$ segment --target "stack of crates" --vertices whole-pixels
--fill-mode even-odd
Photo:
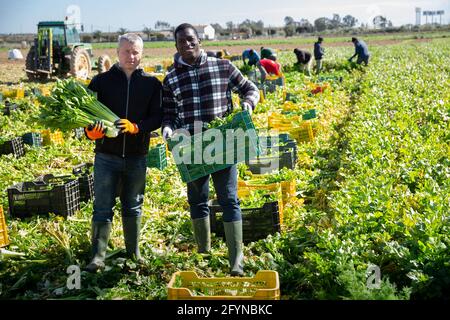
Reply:
[[[7,227],[5,215],[3,209],[3,208],[0,204],[0,248],[9,245],[9,239],[7,229]]]
[[[271,113],[268,118],[268,125],[269,129],[275,129],[281,132],[285,132],[290,134],[297,142],[308,142],[314,140],[314,134],[312,125],[311,120],[303,120],[303,116],[294,115],[288,116],[282,114],[276,113]]]
[[[7,189],[9,205],[9,211],[12,217],[23,218],[30,217],[34,215],[43,215],[52,213],[66,217],[75,214],[76,211],[80,209],[79,185],[77,179],[64,179],[56,177],[55,179],[49,179],[48,183],[41,181],[30,181],[18,183]]]
[[[222,159],[221,163],[206,163],[202,156],[202,164],[183,163],[184,157],[178,154],[174,156],[175,161],[183,182],[190,182],[202,177],[229,167],[242,161],[246,161],[254,158],[260,154],[259,149],[257,132],[248,111],[237,112],[231,122],[213,129],[221,131],[223,138],[223,145],[221,145],[222,152],[212,154],[212,157]],[[190,157],[191,161],[195,160],[194,152],[199,145],[202,150],[197,150],[203,155],[205,148],[212,144],[210,141],[204,141],[203,136],[208,135],[208,131],[183,138],[180,142],[173,138],[168,140],[169,149],[172,151],[175,146],[177,146],[177,152],[181,153],[186,152],[187,158]],[[235,135],[232,142],[234,147],[232,149],[227,148],[226,133],[228,130],[234,132],[239,129],[246,133],[244,139],[239,139]],[[214,148],[215,153],[218,148]]]
[[[202,278],[192,271],[179,271],[173,274],[168,285],[168,300],[280,300],[280,286],[278,272],[270,270],[259,270],[254,277],[231,277],[209,278]]]
[[[280,215],[280,221],[283,225],[283,211],[285,206],[289,203],[291,199],[296,198],[296,184],[295,180],[289,180],[278,182],[271,183],[267,184],[262,184],[261,181],[265,179],[265,175],[252,175],[252,180],[245,181],[241,180],[238,181],[238,194],[239,198],[243,198],[249,194],[253,190],[266,190],[269,192],[280,192],[282,201],[279,201]]]
[[[238,199],[244,199],[252,194],[251,193],[259,190],[263,190],[267,195],[275,195],[278,200],[278,206],[279,222],[282,226],[283,222],[283,211],[284,207],[283,198],[283,190],[280,183],[276,183],[264,184],[257,180],[243,181],[245,180],[238,180],[237,191]]]
[[[276,202],[268,202],[259,208],[245,208],[241,209],[242,215],[243,241],[245,244],[262,239],[264,239],[269,235],[277,232],[281,232],[281,223],[279,207],[279,202],[275,201]],[[223,211],[221,206],[214,200],[209,202],[210,218],[210,224],[211,232],[214,232],[217,236],[225,238],[225,234],[223,224]]]
[[[164,144],[159,144],[154,147],[150,148],[147,157],[147,167],[152,168],[156,168],[160,170],[164,170],[167,166],[167,154],[166,145]]]
[[[85,163],[78,165],[73,168],[72,172],[78,179],[80,195],[80,201],[84,202],[88,202],[90,200],[94,198],[94,185],[93,164],[91,163]]]
[[[281,149],[278,154],[273,156],[262,156],[251,160],[246,163],[250,171],[254,174],[266,174],[284,168],[290,169],[294,169],[296,162],[296,151],[291,148],[282,152]]]
[[[43,142],[42,136],[41,133],[37,132],[30,132],[23,135],[22,134],[22,138],[25,144],[27,144],[33,147],[41,147]]]
[[[280,134],[277,136],[263,136],[259,137],[260,148],[262,151],[262,156],[247,162],[248,169],[254,174],[258,174],[269,173],[275,170],[285,168],[290,169],[294,169],[297,161],[297,141],[290,139],[289,134]],[[278,154],[273,155],[277,150]]]
[[[279,75],[281,76],[271,75],[267,75],[265,80],[264,83],[266,86],[268,92],[275,92],[278,86],[279,87],[285,87],[285,78],[284,74]]]
[[[0,155],[3,155],[12,154],[17,158],[21,157],[25,154],[24,143],[22,137],[17,137],[10,140],[3,142],[0,146]]]
[[[43,144],[44,146],[53,145],[60,145],[64,143],[64,140],[62,132],[60,131],[51,132],[50,130],[42,130]]]

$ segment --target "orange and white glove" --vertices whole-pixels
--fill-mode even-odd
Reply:
[[[99,121],[96,121],[95,123],[84,128],[87,138],[91,140],[95,140],[103,138],[105,135],[105,130],[103,122]]]
[[[139,132],[139,128],[138,128],[137,124],[133,123],[126,119],[119,119],[113,124],[117,127],[116,128],[120,130],[120,133],[123,133],[136,134]]]

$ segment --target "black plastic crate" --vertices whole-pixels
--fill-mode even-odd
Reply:
[[[13,154],[18,158],[24,155],[25,154],[24,143],[22,137],[17,137],[7,141],[0,145],[0,155],[7,154]]]
[[[254,174],[265,174],[277,170],[284,168],[291,169],[295,168],[296,160],[294,156],[295,152],[292,148],[288,150],[284,151],[275,156],[266,156],[260,157],[256,159],[250,160],[247,164],[249,170]]]
[[[9,210],[12,217],[21,218],[30,217],[34,215],[44,215],[52,213],[66,217],[75,214],[76,211],[80,209],[78,180],[74,179],[55,179],[46,184],[44,181],[22,182],[15,185],[7,189],[9,205]]]
[[[12,111],[14,111],[18,109],[18,105],[14,103],[9,103],[9,101],[5,101],[5,105],[3,109],[2,107],[2,114],[6,116],[10,116]]]
[[[30,133],[25,133],[22,137],[24,143],[29,145],[33,147],[41,147],[43,142],[43,139],[41,134],[37,132],[28,132]]]
[[[259,140],[261,152],[261,156],[267,155],[271,153],[274,147],[278,148],[278,151],[281,152],[289,151],[289,149],[293,149],[294,164],[297,162],[297,152],[298,148],[296,140],[291,139],[290,135],[286,133],[282,133],[277,136],[259,136]]]
[[[80,201],[87,202],[94,197],[94,176],[92,171],[93,165],[92,163],[84,163],[74,167],[72,171],[74,175],[78,177],[79,186],[80,192]]]
[[[241,209],[242,215],[243,238],[243,242],[246,243],[266,238],[270,234],[274,234],[277,232],[281,232],[279,208],[278,206],[278,202],[269,202],[264,204],[261,208],[247,208]],[[210,211],[210,224],[211,232],[214,232],[217,236],[225,238],[222,215],[223,211],[221,207],[216,200],[213,200],[208,203]]]

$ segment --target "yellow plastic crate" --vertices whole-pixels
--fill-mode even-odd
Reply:
[[[62,132],[60,131],[51,132],[50,130],[42,130],[41,135],[42,133],[43,145],[54,145],[63,144],[64,142],[64,140]]]
[[[281,184],[282,194],[283,204],[284,206],[289,202],[291,198],[296,198],[296,184],[295,180],[290,180],[292,181],[282,181]]]
[[[86,86],[88,86],[90,84],[91,80],[92,79],[87,79],[77,78],[77,80]]]
[[[41,95],[46,96],[50,96],[51,92],[50,88],[46,87],[42,87],[40,88],[41,92]]]
[[[301,125],[289,131],[289,134],[298,142],[306,142],[313,141],[315,136],[314,133],[312,125],[310,121],[304,121],[304,122],[300,124]]]
[[[281,190],[282,200],[282,204],[284,208],[287,204],[292,198],[296,198],[296,180],[291,180],[289,181],[282,181],[279,183]],[[249,194],[248,190],[252,187],[261,186],[261,184],[252,184],[252,182],[265,179],[265,175],[252,174],[252,180],[248,180],[246,181],[242,180],[238,180],[238,197],[240,193],[242,197],[244,197]],[[278,190],[278,183],[273,183],[271,184],[266,184],[270,187],[267,190],[271,191]],[[239,187],[241,187],[241,190],[239,194]]]
[[[163,81],[165,77],[165,73],[158,73],[149,71],[145,71],[147,72],[152,76],[157,78],[160,82],[164,82]]]
[[[151,72],[155,72],[156,69],[155,66],[145,66],[144,69],[144,71],[149,73]]]
[[[8,237],[6,221],[2,206],[0,206],[0,247],[3,247],[9,245],[9,237]]]
[[[260,93],[260,98],[259,102],[262,103],[266,102],[265,101],[265,98],[263,90],[260,89],[259,91]]]
[[[208,278],[202,278],[192,271],[179,271],[173,274],[168,286],[168,299],[171,300],[280,300],[280,292],[279,277],[277,271],[265,270],[259,270],[254,277],[230,277]]]
[[[266,80],[272,80],[270,81],[276,80],[280,78],[285,78],[284,74],[282,72],[279,76],[271,74],[267,74],[266,76]]]
[[[238,180],[237,190],[238,198],[243,199],[250,195],[252,191],[257,190],[265,190],[269,193],[278,194],[278,207],[280,220],[280,224],[283,225],[283,193],[281,184],[279,183],[263,184],[256,179],[254,180],[245,181],[243,180]]]
[[[24,89],[22,88],[17,88],[13,89],[7,89],[2,91],[2,93],[3,97],[8,98],[14,98],[12,99],[19,98],[24,98]]]
[[[167,60],[163,60],[161,64],[162,64],[163,68],[166,70],[173,64],[173,60],[169,60],[171,59]]]
[[[302,120],[302,116],[297,115],[293,115],[288,117],[284,115],[276,113],[271,113],[268,118],[268,129],[275,129],[280,132],[288,133],[298,142],[304,142],[313,141],[314,137],[317,132],[317,127],[313,127],[312,122],[308,120]]]

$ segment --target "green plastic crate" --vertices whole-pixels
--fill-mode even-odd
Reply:
[[[227,140],[224,134],[222,152],[218,153],[210,152],[213,157],[222,159],[221,163],[206,163],[205,159],[202,159],[202,163],[195,164],[193,163],[184,163],[174,155],[175,162],[184,182],[190,182],[202,177],[229,167],[240,162],[245,162],[258,156],[260,152],[257,133],[248,111],[243,111],[238,113],[233,117],[232,121],[215,129],[220,130],[223,134],[229,129],[235,130],[241,128],[248,134],[243,141],[234,137],[233,141],[234,149],[226,148]],[[173,151],[174,147],[178,145],[180,151],[188,152],[187,156],[193,162],[195,159],[194,151],[201,148],[201,154],[203,155],[204,151],[211,143],[211,141],[204,141],[203,137],[210,130],[206,130],[205,132],[193,135],[188,139],[181,139],[181,141],[170,139],[168,141],[169,150]],[[196,145],[201,147],[196,149]],[[244,154],[240,153],[244,150]]]
[[[164,170],[167,166],[167,163],[166,148],[165,144],[159,144],[149,150],[147,157],[147,167],[152,168],[156,168],[160,170]]]

